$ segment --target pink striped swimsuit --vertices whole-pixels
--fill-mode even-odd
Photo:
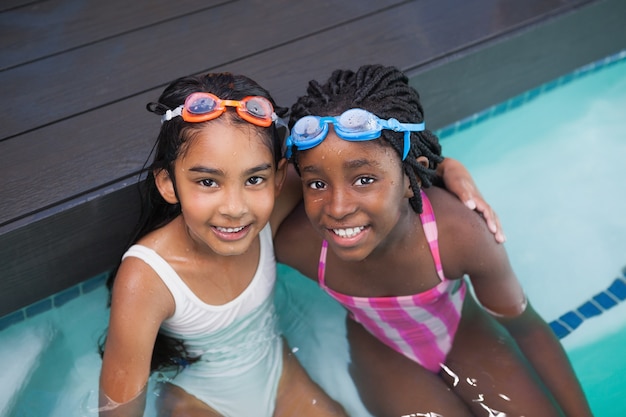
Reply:
[[[451,348],[461,315],[461,311],[466,291],[466,286],[463,279],[449,280],[444,277],[442,265],[440,258],[437,238],[438,234],[433,209],[427,197],[422,191],[423,211],[420,217],[441,282],[436,286],[420,294],[392,297],[354,297],[336,292],[325,285],[325,268],[328,245],[326,240],[322,245],[318,270],[318,282],[323,289],[348,309],[352,318],[363,325],[373,335],[390,347],[433,372],[438,372]]]

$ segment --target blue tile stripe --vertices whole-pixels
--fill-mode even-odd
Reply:
[[[582,324],[586,320],[599,315],[609,309],[614,307],[626,299],[626,266],[622,271],[622,276],[615,279],[607,289],[595,295],[576,309],[569,311],[562,315],[557,319],[549,323],[550,327],[559,338],[563,338],[569,334]]]
[[[107,271],[51,296],[8,314],[0,318],[0,331],[13,325],[21,322],[37,315],[61,306],[66,303],[78,297],[83,294],[86,294],[105,285],[111,271]]]

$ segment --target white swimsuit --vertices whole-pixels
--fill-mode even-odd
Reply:
[[[164,334],[182,340],[191,356],[201,356],[200,360],[187,366],[170,381],[201,400],[226,417],[256,416],[269,417],[273,415],[278,385],[282,371],[283,346],[273,302],[273,291],[276,278],[276,268],[271,231],[268,224],[260,233],[260,255],[257,270],[250,284],[238,297],[223,305],[210,305],[203,302],[192,292],[168,263],[154,251],[141,245],[133,245],[124,255],[140,258],[154,269],[169,289],[175,301],[175,314],[162,323],[161,329]]]

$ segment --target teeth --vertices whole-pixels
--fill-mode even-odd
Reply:
[[[216,227],[217,230],[221,232],[231,233],[235,233],[240,231],[244,229],[243,225],[242,227],[234,228],[228,228],[220,227]]]
[[[355,236],[361,232],[365,228],[362,226],[358,227],[343,229],[332,229],[334,233],[341,237],[345,237],[350,238]]]

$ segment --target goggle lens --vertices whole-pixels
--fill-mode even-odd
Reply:
[[[350,109],[341,115],[338,120],[338,127],[345,132],[375,132],[373,131],[381,132],[376,120],[371,113],[361,109]]]
[[[245,104],[246,111],[251,115],[256,117],[260,119],[271,119],[273,111],[273,107],[269,101],[260,97],[246,97],[248,98],[241,101]]]
[[[313,116],[306,116],[298,121],[293,128],[292,135],[298,138],[298,142],[305,142],[309,140],[314,138],[322,133],[325,129],[326,125],[321,122],[320,118]]]
[[[215,99],[208,97],[199,97],[192,94],[188,98],[185,103],[185,107],[188,112],[192,114],[197,115],[207,114],[212,112],[216,109],[217,105],[217,101]]]

